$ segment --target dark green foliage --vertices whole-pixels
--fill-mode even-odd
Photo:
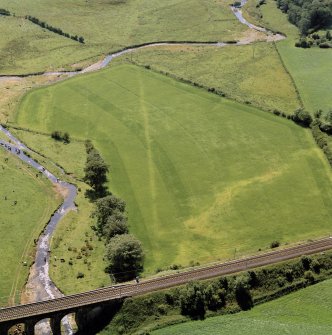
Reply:
[[[332,0],[276,0],[278,7],[284,12],[288,14],[289,21],[297,26],[302,34],[305,35],[312,29],[318,30],[327,27],[331,23],[332,17]]]
[[[328,136],[322,131],[322,127],[324,129],[322,126],[321,122],[317,119],[312,123],[311,127],[312,133],[315,140],[318,145],[323,151],[331,166],[332,166],[332,150],[330,146],[329,147],[330,140]]]
[[[108,195],[108,196],[101,198],[96,201],[96,208],[93,214],[93,216],[97,218],[97,231],[102,235],[104,234],[106,229],[108,229],[106,226],[110,223],[109,221],[110,217],[112,221],[119,220],[124,220],[125,216],[124,214],[125,210],[125,202],[122,200],[112,195]]]
[[[309,270],[310,271],[306,271],[304,274],[304,276],[305,280],[312,284],[313,282],[314,284],[315,278],[313,272]]]
[[[9,11],[5,9],[1,8],[0,9],[0,15],[6,16],[10,16],[11,15]]]
[[[68,34],[68,33],[63,32],[62,29],[49,25],[45,22],[44,21],[40,21],[38,18],[31,16],[26,16],[25,18],[35,24],[40,26],[40,27],[48,30],[55,33],[70,39],[77,41],[81,43],[84,43],[84,38],[82,37],[78,37],[77,35],[73,36]]]
[[[321,273],[320,272],[321,265],[319,261],[315,259],[315,261],[314,259],[311,263],[311,269],[317,274]]]
[[[113,275],[118,282],[121,282],[135,278],[143,269],[143,265],[144,255],[140,241],[133,236],[129,234],[125,234],[121,235],[117,235],[111,239],[107,247],[105,256],[109,264],[105,271],[110,274]]]
[[[272,242],[271,243],[270,248],[276,248],[280,246],[280,242],[278,241],[274,241]]]
[[[309,256],[302,256],[301,260],[303,268],[305,269],[303,270],[309,270],[310,268],[310,267],[312,260]]]
[[[103,229],[103,236],[105,236],[108,242],[112,237],[113,237],[117,235],[127,234],[129,232],[127,224],[127,219],[124,213],[118,210],[115,210],[112,215],[108,217],[106,224],[102,229]]]
[[[258,287],[260,283],[259,284],[259,279],[255,271],[248,271],[248,286],[249,284],[250,288],[254,288]]]
[[[54,131],[51,133],[51,137],[55,140],[58,141],[62,141],[67,144],[70,143],[70,137],[69,133],[65,132],[66,133],[63,133],[59,131]]]
[[[107,181],[107,173],[109,172],[109,168],[97,150],[95,149],[90,141],[87,141],[86,144],[87,158],[86,165],[84,169],[85,174],[84,181],[93,188],[94,193],[94,197],[101,197],[107,195],[107,190],[104,185]]]
[[[235,286],[235,294],[236,300],[238,304],[242,310],[248,310],[252,308],[253,306],[253,301],[252,296],[250,292],[248,283],[248,279],[244,277],[239,277],[236,279]]]
[[[226,302],[226,291],[224,288],[220,288],[217,283],[210,283],[206,288],[204,292],[205,296],[205,301],[206,305],[209,310],[215,311],[225,306]]]
[[[305,110],[301,108],[299,109],[297,109],[292,116],[292,120],[296,123],[297,123],[304,127],[310,127],[312,120],[310,113]]]
[[[181,314],[186,315],[194,319],[204,319],[206,311],[205,304],[205,295],[203,286],[199,283],[195,282],[190,282],[182,291],[181,289],[180,300]]]

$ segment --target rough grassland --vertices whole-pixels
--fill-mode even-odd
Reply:
[[[289,23],[286,16],[276,6],[275,1],[268,0],[266,5],[260,7],[260,14],[262,15],[261,24],[265,26],[271,27],[271,29],[281,31],[287,34],[287,39],[277,43],[277,47],[286,66],[293,78],[298,89],[306,109],[312,113],[319,109],[326,111],[332,108],[332,97],[331,93],[332,81],[332,50],[328,49],[313,48],[307,49],[298,48],[294,47],[295,42],[298,38],[298,32],[297,28]]]
[[[157,268],[176,263],[186,265],[193,260],[202,262],[234,256],[235,248],[237,253],[253,252],[260,248],[268,247],[271,241],[276,239],[283,243],[296,241],[326,234],[331,231],[330,225],[332,213],[331,171],[323,155],[314,143],[310,132],[285,119],[216,96],[144,69],[133,66],[123,65],[85,76],[77,77],[53,86],[33,91],[23,98],[16,120],[19,125],[46,132],[57,130],[67,131],[74,137],[82,139],[90,138],[111,167],[111,177],[110,188],[128,203],[130,230],[143,242],[146,253],[146,269],[150,272]]]
[[[20,297],[19,294],[29,270],[29,266],[33,261],[32,247],[34,238],[37,238],[40,232],[48,220],[52,213],[60,203],[60,199],[56,198],[49,182],[45,179],[41,177],[36,178],[36,173],[11,155],[0,148],[0,174],[1,184],[0,195],[1,199],[0,204],[0,234],[1,238],[0,251],[1,256],[0,269],[0,306],[14,301],[18,302]],[[26,260],[28,266],[22,266]],[[16,205],[13,203],[17,201]]]
[[[203,321],[190,322],[180,325],[173,326],[152,332],[155,335],[183,335],[187,334],[194,335],[206,335],[210,334],[221,335],[235,335],[239,334],[244,335],[269,334],[274,335],[284,334],[301,335],[323,335],[330,334],[332,330],[331,307],[332,309],[332,280],[328,280],[313,286],[309,287],[281,298],[277,300],[260,305],[250,311],[228,316],[213,317]]]
[[[77,184],[81,189],[75,202],[78,206],[78,211],[69,213],[60,223],[52,239],[51,250],[52,248],[52,256],[56,256],[57,260],[51,258],[50,276],[60,290],[66,294],[76,293],[104,286],[111,283],[110,277],[103,270],[107,264],[103,262],[104,250],[104,244],[98,240],[94,232],[90,228],[94,223],[90,216],[94,206],[83,196],[86,189],[82,183]],[[84,273],[84,278],[76,278],[79,272]],[[87,242],[92,246],[92,250],[86,249]],[[62,257],[66,262],[59,261]],[[77,258],[80,254],[83,258]]]
[[[131,45],[163,40],[217,41],[235,39],[238,34],[246,30],[245,26],[238,22],[232,13],[227,2],[216,0],[208,0],[204,1],[196,0],[170,0],[166,1],[154,0],[102,1],[52,0],[41,1],[29,0],[23,2],[19,0],[4,0],[1,5],[19,16],[32,15],[47,23],[73,35],[83,36],[85,40],[85,46],[54,34],[55,43],[49,43],[33,52],[33,47],[27,38],[24,27],[9,28],[3,23],[0,40],[0,46],[6,35],[13,34],[17,36],[12,38],[12,44],[4,45],[3,53],[7,54],[14,51],[16,65],[7,62],[3,64],[0,72],[29,72],[38,70],[49,69],[52,64],[56,67],[67,66],[94,56],[104,54]],[[49,36],[49,32],[45,32],[39,27],[28,28],[36,30],[31,37],[37,40],[38,45],[44,45],[45,41],[41,41],[42,36]],[[9,18],[16,21],[16,25],[25,23],[23,19]],[[7,18],[0,18],[4,23]]]
[[[262,42],[251,45],[241,46],[232,46],[220,48],[212,47],[161,47],[150,49],[142,49],[127,57],[140,64],[149,65],[153,68],[159,70],[220,90],[229,97],[241,102],[249,102],[258,107],[271,110],[277,109],[288,114],[293,112],[300,105],[291,79],[284,69],[273,43]]]

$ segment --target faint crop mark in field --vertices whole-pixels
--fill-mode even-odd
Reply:
[[[147,150],[147,157],[148,175],[149,181],[150,191],[152,202],[151,201],[152,215],[152,221],[157,222],[158,217],[157,213],[156,202],[156,189],[155,172],[153,159],[152,155],[151,138],[149,120],[149,113],[147,109],[145,104],[144,93],[144,88],[140,73],[139,73],[140,89],[140,95],[139,99],[140,103],[140,109],[142,113],[143,119],[144,133]]]
[[[205,229],[208,223],[214,220],[214,217],[226,217],[231,215],[231,204],[235,196],[239,194],[244,191],[246,187],[256,183],[267,183],[276,178],[282,174],[284,169],[279,167],[278,169],[272,169],[266,172],[265,174],[251,178],[239,181],[228,187],[222,192],[217,194],[214,202],[209,208],[202,212],[199,216],[191,218],[184,223],[187,228],[194,233],[202,235],[206,235],[209,231],[210,238],[215,238],[216,231],[213,229]]]

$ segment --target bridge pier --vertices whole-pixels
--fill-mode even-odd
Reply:
[[[61,321],[63,317],[63,315],[55,315],[50,318],[50,325],[53,335],[61,335]]]

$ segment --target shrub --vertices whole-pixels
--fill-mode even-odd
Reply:
[[[304,270],[308,270],[310,269],[310,265],[312,261],[312,259],[308,256],[302,256],[301,258],[301,262],[304,269]]]
[[[296,123],[297,123],[305,127],[309,127],[312,121],[312,117],[311,117],[310,113],[305,110],[301,108],[299,109],[297,109],[292,116],[292,120]]]
[[[271,242],[270,246],[271,250],[272,248],[276,248],[280,246],[280,242],[276,240],[272,242]]]
[[[239,306],[242,310],[248,310],[252,308],[253,306],[253,302],[251,294],[249,290],[248,284],[246,278],[242,277],[238,277],[236,280],[235,285],[235,294],[236,300]]]
[[[85,274],[84,276],[84,273],[80,272],[79,271],[76,277],[77,279],[84,278]]]
[[[211,284],[207,286],[204,292],[205,296],[205,301],[208,308],[209,309],[214,311],[226,305],[226,290],[224,289],[220,289],[215,283],[211,283]]]
[[[293,273],[294,272],[290,269],[286,269],[285,272],[285,277],[288,282],[292,282],[294,278]]]
[[[204,319],[206,310],[205,307],[205,296],[203,287],[200,283],[196,282],[189,282],[185,288],[181,290],[180,297],[180,302],[181,314],[186,315],[194,319]]]
[[[320,272],[321,265],[319,261],[317,260],[315,260],[311,262],[311,268],[315,273],[319,274]]]
[[[313,272],[309,270],[310,271],[306,271],[304,275],[305,280],[311,284],[314,283],[315,279]]]

